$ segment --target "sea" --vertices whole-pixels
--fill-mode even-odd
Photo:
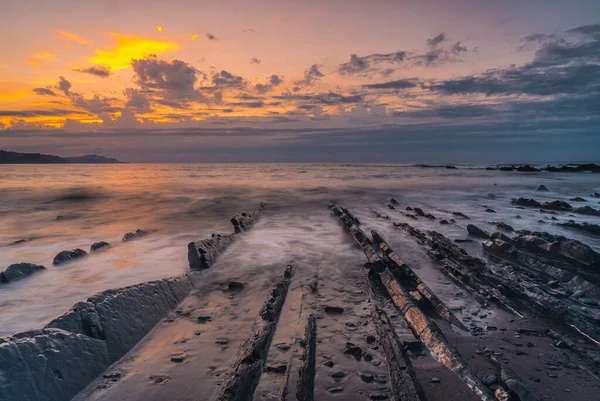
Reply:
[[[367,227],[381,230],[402,257],[416,265],[425,258],[418,244],[393,228],[392,221],[405,221],[420,229],[436,230],[453,239],[467,238],[466,224],[473,223],[491,232],[497,229],[490,223],[501,221],[518,229],[545,231],[575,238],[600,251],[600,238],[555,224],[569,219],[600,223],[600,217],[542,213],[536,209],[519,209],[510,203],[512,198],[523,197],[544,201],[582,197],[587,205],[598,208],[600,199],[589,196],[600,191],[600,174],[589,173],[507,172],[486,170],[485,165],[456,165],[453,169],[442,165],[375,164],[194,164],[4,165],[0,167],[0,270],[14,263],[27,262],[44,265],[47,269],[22,280],[0,285],[0,336],[23,330],[40,328],[75,304],[100,291],[188,273],[187,244],[215,233],[232,233],[231,217],[242,212],[254,212],[262,201],[267,205],[259,222],[246,236],[243,245],[237,244],[223,258],[235,258],[237,276],[248,278],[265,266],[299,260],[317,267],[325,273],[331,268],[348,268],[339,264],[339,255],[353,245],[327,207],[330,199],[350,209]],[[52,266],[53,257],[62,250],[79,248],[89,252],[91,243],[107,240],[113,248],[64,265]],[[404,215],[407,207],[419,207],[437,219],[409,219]],[[137,229],[148,230],[149,236],[131,242],[121,242],[123,235]],[[424,269],[421,274],[435,288],[446,279]],[[464,244],[471,253],[482,254],[480,242]],[[451,212],[463,212],[470,220],[458,219]],[[392,197],[401,205],[392,209],[387,206]],[[439,220],[456,218],[456,223],[441,225]],[[547,186],[548,192],[536,191],[540,185]],[[389,216],[389,220],[378,218],[376,213]]]

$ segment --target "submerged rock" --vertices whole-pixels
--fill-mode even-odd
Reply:
[[[122,242],[126,242],[130,241],[144,237],[148,235],[148,232],[144,230],[138,229],[137,229],[135,233],[131,232],[126,233],[122,238]]]
[[[425,214],[421,208],[414,208],[414,212],[418,215],[421,216],[425,216]]]
[[[98,251],[100,250],[104,250],[112,247],[108,242],[102,241],[98,241],[100,242],[96,242],[91,245],[90,252]]]
[[[85,257],[89,254],[81,249],[74,249],[72,250],[68,250],[62,251],[56,255],[53,261],[53,265],[58,265],[62,264],[78,259]]]
[[[579,202],[587,202],[587,200],[581,197],[573,197],[575,198],[571,198],[568,200]]]
[[[537,191],[549,191],[544,185],[540,185],[537,189]]]
[[[470,225],[467,225],[467,230],[470,236],[471,235],[477,237],[484,238],[486,239],[490,237],[489,233],[472,224],[468,224]]]
[[[580,230],[589,232],[596,235],[600,235],[600,225],[596,224],[591,224],[586,222],[580,223],[578,223],[572,220],[567,221],[569,222],[561,223],[556,223],[560,226],[562,226]]]
[[[512,232],[514,229],[513,227],[503,222],[497,222],[493,221],[488,223],[496,226],[501,229]]]
[[[597,210],[589,206],[584,206],[573,209],[573,212],[576,213],[588,215],[600,215],[600,210]]]
[[[530,165],[526,164],[527,165],[520,166],[516,168],[516,171],[521,172],[538,172],[542,171]]]
[[[466,218],[464,219],[468,219],[470,218],[461,212],[452,212],[453,215],[459,217]]]
[[[22,279],[34,273],[34,272],[46,269],[45,266],[28,263],[19,263],[17,264],[13,264],[9,266],[2,272],[0,272],[0,283],[6,283]]]
[[[399,205],[399,202],[393,198],[391,198],[390,201],[391,204],[397,206]]]
[[[542,208],[552,210],[564,211],[571,210],[572,206],[566,202],[560,200],[556,200],[551,202],[546,202],[541,205]]]
[[[533,199],[525,198],[520,198],[516,199],[512,199],[512,204],[516,205],[525,206],[536,207],[540,207],[541,205],[542,204],[537,201]]]

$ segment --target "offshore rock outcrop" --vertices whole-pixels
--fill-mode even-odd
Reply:
[[[188,246],[188,257],[189,265],[191,270],[200,270],[209,268],[215,262],[216,258],[230,246],[235,241],[235,234],[214,234],[213,232],[211,238],[189,243]]]
[[[129,232],[124,235],[122,239],[122,242],[127,242],[138,239],[144,237],[148,235],[148,232],[144,230],[138,229],[137,229],[135,233],[133,232]]]
[[[0,272],[0,284],[18,280],[25,278],[37,271],[47,269],[43,266],[29,263],[20,263],[16,264],[9,265],[3,272]]]
[[[86,257],[89,254],[81,249],[74,249],[72,250],[68,250],[62,251],[56,255],[53,261],[53,265],[59,265],[78,259]]]
[[[111,364],[119,359],[146,335],[152,328],[184,299],[194,287],[189,276],[185,275],[101,292],[83,302],[76,303],[68,312],[52,321],[43,329],[17,333],[0,339],[0,400],[27,401],[33,400],[58,401],[69,400],[82,390]]]
[[[256,223],[261,212],[265,205],[261,203],[259,209],[253,213],[242,213],[235,216],[230,220],[234,227],[234,234],[219,234],[213,233],[210,238],[197,241],[193,241],[188,244],[188,257],[189,265],[191,270],[202,270],[211,267],[219,255],[225,251],[236,239],[235,235],[249,230]]]
[[[564,223],[557,223],[557,225],[570,228],[584,231],[600,236],[600,225],[596,224],[588,223],[587,222],[579,223],[572,220],[570,220]]]

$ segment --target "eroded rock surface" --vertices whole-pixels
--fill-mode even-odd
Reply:
[[[86,257],[88,253],[81,249],[74,249],[62,251],[56,255],[53,261],[53,265],[59,265],[78,259]]]

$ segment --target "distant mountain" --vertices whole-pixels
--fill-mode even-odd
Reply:
[[[88,155],[73,157],[65,157],[64,159],[71,163],[75,163],[84,164],[88,163],[95,164],[106,164],[123,163],[115,158],[110,158],[98,155],[92,154],[93,155]]]
[[[86,164],[97,163],[103,164],[112,163],[121,163],[119,160],[97,155],[88,155],[76,157],[69,157],[63,158],[56,156],[37,153],[23,153],[0,150],[0,164],[69,164],[67,163],[76,164],[88,163]]]

